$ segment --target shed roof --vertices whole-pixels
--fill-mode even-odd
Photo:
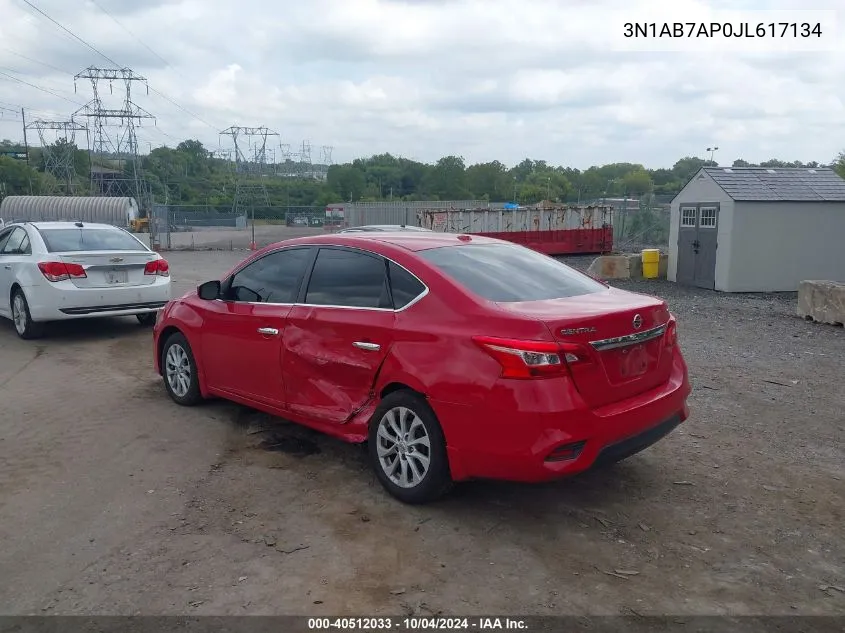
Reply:
[[[830,168],[776,168],[754,167],[705,167],[701,170],[706,173],[735,201],[828,201],[845,202],[845,180]]]

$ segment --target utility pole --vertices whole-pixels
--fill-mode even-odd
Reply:
[[[26,161],[27,167],[30,167],[29,150],[26,131],[27,126],[26,125],[25,111],[23,107],[21,109],[21,113],[23,128],[23,136],[25,148]],[[33,194],[31,172],[28,171],[29,191],[31,196]]]

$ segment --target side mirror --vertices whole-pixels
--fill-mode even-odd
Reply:
[[[206,300],[214,300],[220,298],[221,288],[221,284],[219,280],[212,280],[204,283],[198,286],[197,291],[199,298]]]

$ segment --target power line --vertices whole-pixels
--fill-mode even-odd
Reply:
[[[143,46],[167,66],[173,68],[165,59],[150,47],[135,34],[95,0],[91,0],[93,4],[119,26],[133,37]]]
[[[9,79],[20,83],[36,89],[79,106],[84,105],[79,102],[73,100],[63,96],[55,92],[37,85],[18,78],[8,74],[0,70],[0,76],[3,76]]]
[[[93,4],[119,26],[137,40],[140,44],[161,61],[164,65],[173,70],[181,77],[185,80],[185,77],[163,57],[148,45],[138,36],[115,17],[100,4],[95,0],[91,0]],[[217,129],[217,127],[204,120],[200,116],[177,103],[166,95],[154,88],[150,88],[151,91],[157,94],[187,114],[211,128]]]
[[[69,92],[57,87],[53,87],[46,85],[41,87],[43,87],[59,93],[64,93],[67,98],[72,98]],[[0,69],[13,74],[17,76],[26,76],[24,72],[23,72],[6,67],[0,67]],[[79,102],[74,101],[75,104]]]
[[[61,24],[28,0],[21,0],[26,4],[78,41],[111,63],[118,69],[122,66],[103,53],[98,49],[81,38]]]
[[[122,66],[67,28],[59,22],[33,4],[28,0],[21,0],[75,39],[111,63],[117,68],[121,68]],[[153,87],[149,87],[150,90],[164,99],[185,113],[209,127],[215,129],[219,128],[213,125],[195,113],[181,105],[165,94]],[[133,33],[96,2],[92,0],[96,6],[134,37],[151,52],[169,67],[173,68],[166,60],[148,46]]]
[[[198,115],[192,112],[179,104],[163,93],[157,90],[153,87],[148,88],[153,92],[166,100],[187,114],[209,127],[213,129],[217,129],[217,126],[215,126],[203,119]]]
[[[57,71],[64,74],[72,74],[65,70],[59,68],[53,65],[43,61],[36,59],[17,52],[9,48],[4,46],[3,49],[8,52],[16,56],[31,62],[39,64]]]

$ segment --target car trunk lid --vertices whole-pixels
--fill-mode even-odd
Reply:
[[[664,334],[670,320],[670,314],[665,302],[656,298],[610,288],[604,291],[566,298],[537,301],[497,304],[502,308],[510,312],[542,321],[548,328],[556,342],[560,344],[576,388],[589,406],[598,407],[631,397],[659,386],[669,379],[672,359]]]
[[[148,275],[144,273],[146,264],[158,258],[155,253],[147,251],[93,251],[83,252],[56,253],[55,255],[65,264],[76,264],[82,266],[86,273],[86,277],[71,277],[72,284],[80,288],[101,288],[142,286],[151,284],[156,280],[156,275]]]

